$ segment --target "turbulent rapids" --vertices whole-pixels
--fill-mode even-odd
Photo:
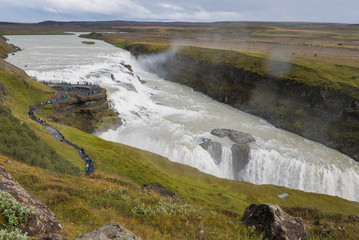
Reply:
[[[171,160],[195,167],[204,172],[225,178],[242,180],[258,184],[273,184],[301,190],[339,196],[351,200],[359,201],[359,164],[341,153],[283,130],[277,129],[262,119],[245,113],[224,104],[215,101],[210,98],[187,87],[161,79],[155,75],[145,71],[143,67],[130,53],[100,41],[93,45],[84,45],[77,36],[8,36],[10,42],[25,50],[9,57],[8,61],[23,69],[31,76],[44,81],[63,81],[75,83],[85,81],[95,83],[107,89],[112,106],[120,115],[124,123],[119,129],[94,133],[105,139],[129,145],[165,156]],[[233,173],[232,153],[231,149],[232,143],[229,139],[217,137],[209,133],[216,128],[232,129],[251,134],[256,140],[248,144],[251,150],[249,163],[239,172]],[[216,161],[210,154],[199,145],[201,139],[209,139],[221,143],[220,160]]]

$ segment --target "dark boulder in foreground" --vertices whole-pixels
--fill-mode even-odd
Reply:
[[[27,232],[29,236],[36,236],[54,233],[63,230],[62,226],[53,213],[42,203],[34,196],[26,191],[4,168],[0,166],[0,190],[7,192],[14,196],[19,203],[27,207],[31,207],[35,210],[28,216],[27,221],[19,225],[18,228],[22,230],[23,232]]]
[[[175,199],[179,199],[178,195],[175,193],[166,188],[160,184],[158,183],[152,183],[150,184],[146,184],[143,186],[145,191],[149,192],[153,192],[161,196],[166,197],[172,198]]]
[[[302,218],[296,217],[292,217],[283,211],[279,206],[268,204],[253,204],[246,208],[246,209],[241,220],[244,224],[251,226],[255,226],[258,231],[263,232],[263,239],[276,240],[307,240],[307,232]]]
[[[123,227],[118,223],[111,223],[107,225],[106,225],[91,232],[87,234],[82,235],[74,239],[75,240],[141,240],[141,238],[137,236],[130,231]]]
[[[250,135],[251,134],[241,132],[236,130],[226,129],[213,129],[211,132],[211,134],[222,138],[227,136],[228,137],[234,142],[238,144],[245,144],[256,140]]]

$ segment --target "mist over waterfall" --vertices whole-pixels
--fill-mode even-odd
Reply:
[[[109,99],[114,109],[118,112],[124,123],[119,129],[93,133],[104,139],[129,145],[168,157],[172,161],[183,163],[197,168],[202,171],[223,178],[238,179],[258,184],[273,184],[306,191],[336,195],[351,200],[359,201],[359,164],[345,155],[299,136],[276,128],[262,119],[245,113],[224,104],[215,101],[208,97],[185,86],[167,81],[147,71],[143,64],[166,59],[166,55],[157,55],[155,59],[150,57],[142,58],[140,64],[130,53],[100,41],[93,45],[84,45],[77,36],[8,36],[10,42],[25,49],[9,57],[8,61],[25,70],[29,75],[45,81],[64,81],[74,83],[85,81],[96,83],[107,89]],[[248,164],[241,171],[233,172],[232,141],[228,138],[221,138],[209,133],[216,128],[223,128],[236,130],[250,134],[256,139],[249,144],[250,156]],[[208,139],[219,144],[209,150],[204,149],[200,144],[203,139]]]

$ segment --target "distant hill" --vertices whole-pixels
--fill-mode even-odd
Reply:
[[[116,31],[117,28],[122,27],[165,27],[188,28],[214,28],[233,27],[254,26],[277,27],[292,29],[321,30],[328,30],[328,28],[338,29],[339,28],[353,28],[358,29],[358,26],[354,24],[330,23],[288,22],[251,22],[247,21],[235,22],[230,21],[216,22],[147,22],[125,21],[118,20],[116,21],[73,21],[65,22],[49,20],[37,23],[20,23],[0,22],[1,34],[19,34],[42,33],[49,33],[69,31]]]

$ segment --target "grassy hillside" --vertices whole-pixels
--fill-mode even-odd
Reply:
[[[50,168],[44,169],[16,161],[12,155],[5,152],[0,155],[0,163],[30,192],[40,199],[54,212],[66,229],[65,235],[72,237],[85,233],[110,222],[119,222],[144,239],[262,239],[255,234],[253,229],[242,226],[239,222],[242,213],[246,207],[252,203],[271,203],[286,207],[295,215],[304,217],[312,239],[334,238],[341,239],[351,239],[359,230],[359,226],[355,225],[356,217],[350,215],[359,214],[359,203],[349,201],[336,197],[299,191],[271,185],[256,185],[244,182],[222,179],[203,173],[191,167],[172,162],[161,156],[120,144],[106,141],[68,126],[51,123],[71,142],[85,149],[96,163],[96,171],[93,177],[89,178],[57,173]],[[75,150],[51,137],[44,127],[30,120],[27,115],[29,106],[51,98],[54,94],[51,89],[30,79],[24,72],[0,60],[0,83],[6,87],[6,107],[12,114],[4,112],[6,119],[10,119],[19,135],[9,134],[25,140],[29,136],[36,141],[46,142],[60,158],[67,160],[72,165],[84,168],[82,160]],[[141,189],[142,184],[158,182],[179,195],[180,201],[166,199],[156,195],[147,193]],[[290,194],[284,200],[277,196],[285,192]],[[5,164],[9,159],[17,165]]]
[[[38,137],[32,129],[25,123],[21,124],[20,121],[10,114],[5,108],[0,105],[0,153],[9,156],[14,159],[24,162],[30,165],[38,166],[56,172],[77,175],[81,174],[81,169],[60,155],[56,153],[56,151]]]

